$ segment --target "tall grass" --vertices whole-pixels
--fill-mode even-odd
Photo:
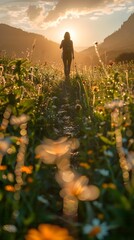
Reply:
[[[120,239],[132,239],[133,233],[133,226],[127,222],[133,223],[134,215],[134,205],[133,201],[134,193],[133,171],[134,149],[134,115],[133,98],[134,82],[133,63],[125,64],[117,64],[80,69],[73,73],[70,79],[65,82],[62,70],[48,65],[33,65],[26,59],[0,59],[0,159],[1,163],[0,170],[0,238],[4,240],[26,239],[30,239],[30,229],[34,228],[39,240],[40,228],[49,230],[49,239],[55,239],[52,226],[60,231],[63,239],[95,239]],[[68,231],[64,234],[64,228]]]

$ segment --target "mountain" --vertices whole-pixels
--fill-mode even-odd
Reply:
[[[7,56],[16,57],[27,57],[29,54],[31,59],[35,62],[56,62],[60,60],[61,52],[58,44],[52,41],[50,41],[41,35],[33,33],[29,33],[24,31],[23,30],[12,27],[5,24],[0,24],[0,55],[6,54]]]
[[[20,29],[9,26],[4,24],[0,24],[0,55],[7,54],[7,56],[16,57],[27,57],[28,54],[30,54],[30,59],[35,62],[40,62],[42,63],[47,62],[52,63],[61,64],[61,51],[59,48],[59,44],[49,40],[42,35],[37,34],[33,33],[29,33]],[[110,60],[114,61],[117,56],[122,53],[129,52],[134,52],[134,12],[128,19],[127,21],[123,23],[119,30],[113,33],[105,39],[102,43],[97,45],[98,46],[98,50],[101,56],[101,59],[107,64]],[[99,63],[98,59],[94,46],[93,46],[80,52],[76,52],[75,55],[76,63],[83,65],[93,65]]]
[[[106,63],[107,63],[112,60],[113,62],[119,54],[130,52],[134,52],[134,12],[128,19],[127,21],[123,23],[119,30],[111,34],[111,35],[104,39],[104,41],[100,44],[96,45],[98,46],[99,55],[100,53],[102,60]],[[95,48],[93,47],[91,47],[81,52],[81,58],[83,62],[88,62],[88,64],[93,64],[98,62],[97,54],[95,52]]]

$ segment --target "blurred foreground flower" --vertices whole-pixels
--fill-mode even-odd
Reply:
[[[125,101],[116,99],[110,102],[105,104],[105,108],[108,109],[120,108],[124,106],[124,102]]]
[[[41,224],[38,226],[38,230],[34,229],[30,229],[25,237],[25,240],[73,240],[73,237],[70,236],[68,230],[65,228],[59,227],[61,226],[46,224]]]
[[[10,185],[6,185],[5,188],[6,191],[11,192],[15,192],[15,190],[14,186]]]
[[[55,141],[47,138],[44,141],[44,143],[36,147],[35,151],[36,155],[36,157],[41,159],[44,163],[48,164],[52,164],[56,163],[56,159],[57,160],[64,157],[65,158],[69,158],[72,151],[79,147],[79,143],[77,139],[73,139],[69,140],[68,137],[62,137]]]
[[[76,176],[76,173],[70,169],[65,170],[61,169],[63,170],[57,172],[56,177],[55,177],[57,182],[58,182],[61,187],[62,187],[67,183],[69,183],[73,181]]]
[[[67,195],[71,196],[75,196],[78,199],[84,201],[88,200],[90,201],[94,200],[98,198],[100,193],[99,188],[93,185],[87,185],[89,180],[88,179],[88,178],[84,176],[81,176],[77,178],[70,182],[65,184],[60,192],[61,197],[63,197],[63,198]]]
[[[9,225],[7,224],[2,227],[4,231],[11,232],[9,233],[13,233],[17,232],[17,229],[15,225]]]
[[[8,138],[0,138],[0,166],[2,164],[2,160],[4,155],[6,154],[8,149],[9,149],[10,143],[10,139]]]
[[[0,171],[3,171],[7,169],[7,166],[5,165],[0,165]]]
[[[83,231],[86,235],[87,233],[89,237],[96,237],[98,239],[104,239],[105,236],[108,235],[108,229],[109,229],[107,225],[107,223],[103,222],[102,224],[99,219],[93,219],[92,224],[87,224],[84,226]]]
[[[78,200],[85,201],[90,201],[94,200],[99,197],[100,192],[98,188],[96,186],[92,185],[87,185],[88,183],[88,178],[84,176],[79,176],[81,177],[74,176],[73,178],[73,175],[69,174],[70,178],[70,181],[63,184],[63,187],[61,191],[60,190],[60,194],[63,199],[63,212],[65,216],[67,216],[76,217],[78,212]],[[71,182],[71,178],[72,176],[72,180]]]
[[[95,171],[99,173],[103,176],[109,176],[109,171],[105,169],[95,169]]]
[[[10,145],[10,139],[8,138],[2,138],[4,139],[0,139],[0,154],[4,155],[4,153],[5,155]]]
[[[31,174],[33,171],[33,166],[22,166],[20,170],[22,171],[20,172],[23,172],[27,174]]]
[[[103,183],[102,186],[104,189],[110,188],[111,189],[116,189],[117,188],[115,184],[111,183]]]
[[[29,121],[30,117],[28,115],[24,114],[22,114],[22,115],[18,117],[14,116],[11,117],[10,122],[11,125],[19,125],[24,124]]]
[[[134,151],[129,151],[127,154],[127,159],[126,157],[127,161],[129,170],[133,170],[134,168]]]

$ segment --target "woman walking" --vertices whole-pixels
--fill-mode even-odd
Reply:
[[[64,67],[64,73],[66,78],[68,78],[69,77],[71,65],[72,59],[74,59],[74,55],[73,42],[70,38],[70,33],[68,32],[67,31],[64,35],[64,39],[62,41],[60,45],[60,50],[62,47],[63,53],[62,51],[62,56]]]

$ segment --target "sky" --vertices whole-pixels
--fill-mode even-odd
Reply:
[[[120,28],[124,21],[126,21],[133,12],[134,14],[134,0],[0,0],[0,23],[4,23],[14,27],[20,28],[25,31],[29,32],[38,33],[55,42],[60,43],[63,38],[66,31],[69,31],[74,44],[74,48],[78,51],[91,46],[96,42],[101,43],[108,36]]]

